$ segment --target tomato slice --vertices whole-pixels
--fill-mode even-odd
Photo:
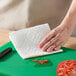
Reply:
[[[72,70],[70,74],[70,76],[76,76],[76,68]]]
[[[76,60],[66,60],[68,61],[64,61],[60,63],[57,67],[57,71],[55,72],[57,72],[57,76],[70,76],[70,74],[75,67],[76,69]]]

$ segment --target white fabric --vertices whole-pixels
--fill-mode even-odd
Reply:
[[[60,23],[64,16],[71,0],[57,0],[59,1],[55,0],[0,0],[0,29],[4,29],[17,30],[28,27],[38,25],[42,23],[49,23],[51,26],[52,27],[56,26]]]
[[[25,29],[10,33],[9,38],[10,36],[10,39],[12,42],[14,46],[19,54],[23,59],[26,58],[34,57],[44,55],[51,54],[59,52],[62,52],[62,50],[55,51],[51,52],[50,53],[41,51],[40,47],[39,49],[38,46],[39,42],[43,39],[46,34],[49,33],[50,29],[48,24],[44,24],[40,25],[33,27]]]

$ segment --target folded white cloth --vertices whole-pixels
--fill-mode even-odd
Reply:
[[[63,52],[62,51],[61,49],[57,51],[48,52],[44,52],[39,48],[38,47],[39,42],[45,37],[43,36],[46,36],[50,31],[49,25],[47,24],[44,24],[40,25],[33,27],[25,29],[10,33],[9,37],[13,44],[19,54],[23,59],[28,58],[39,56],[51,54],[59,52]]]

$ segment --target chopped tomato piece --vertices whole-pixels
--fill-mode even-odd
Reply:
[[[47,60],[43,60],[37,61],[39,60],[33,60],[33,62],[35,62],[39,64],[48,64],[49,61]]]

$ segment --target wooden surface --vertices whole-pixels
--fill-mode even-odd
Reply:
[[[0,46],[1,46],[6,43],[10,41],[9,38],[9,33],[12,31],[4,30],[0,30]],[[70,37],[68,41],[64,46],[69,48],[76,49],[76,37]]]
[[[70,37],[68,41],[64,46],[64,47],[73,48],[71,49],[76,49],[76,37]]]
[[[9,38],[9,33],[12,31],[4,30],[0,30],[0,46],[1,46],[9,41],[10,41]]]

